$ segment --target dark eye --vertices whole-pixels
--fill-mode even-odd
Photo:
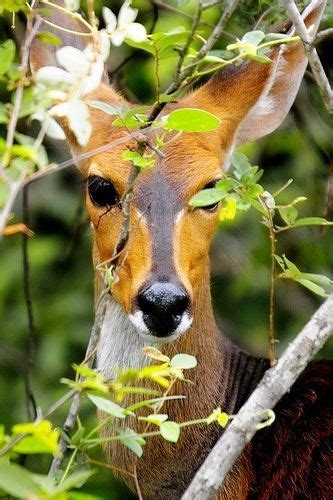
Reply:
[[[210,205],[199,207],[203,210],[210,211],[214,211],[219,204],[219,202],[217,202],[215,203]],[[215,180],[205,185],[203,189],[205,190],[207,189],[211,189],[215,188],[216,184],[218,181],[219,180]]]
[[[98,176],[90,176],[88,179],[88,192],[91,200],[95,205],[109,207],[119,204],[119,196],[113,184],[110,182]]]

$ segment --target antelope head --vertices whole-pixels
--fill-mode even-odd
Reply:
[[[222,122],[215,131],[204,133],[184,133],[166,141],[163,158],[158,156],[154,168],[140,174],[135,184],[130,211],[130,237],[124,250],[118,258],[115,283],[112,288],[113,297],[143,338],[147,341],[171,342],[191,328],[194,308],[200,289],[208,279],[209,249],[218,217],[219,205],[215,204],[200,208],[192,208],[188,201],[200,190],[213,187],[223,171],[228,168],[229,158],[236,145],[259,138],[275,130],[287,114],[294,100],[306,67],[307,61],[302,44],[297,42],[272,50],[271,58],[273,62],[269,64],[251,61],[219,71],[208,82],[175,103],[167,104],[161,114],[166,115],[176,108],[199,108],[217,115]],[[79,162],[78,166],[86,181],[86,202],[93,229],[95,265],[111,261],[119,238],[122,222],[121,201],[126,191],[132,164],[122,159],[122,152],[137,145],[130,136],[128,142]],[[128,133],[123,129],[112,125],[115,118],[91,107],[90,116],[93,131],[87,147],[81,148],[64,123],[70,148],[75,155],[95,149],[123,137]],[[103,83],[85,100],[99,100],[113,105],[126,104],[125,99],[108,84]],[[31,65],[34,72],[55,59],[37,39],[32,50]],[[307,25],[317,27],[326,2],[322,2],[304,16]],[[68,29],[78,30],[75,20],[57,12],[52,19]],[[62,36],[62,45],[77,45],[79,38],[59,30],[56,36]]]

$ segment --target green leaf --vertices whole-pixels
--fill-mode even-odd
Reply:
[[[156,348],[152,346],[146,346],[142,349],[144,353],[144,354],[151,358],[155,359],[159,361],[168,363],[170,362],[170,358],[167,356],[163,354]]]
[[[191,108],[181,109],[173,111],[169,114],[165,123],[165,128],[170,130],[174,130],[188,132],[206,132],[214,130],[220,125],[221,121],[218,117],[206,111],[200,109]]]
[[[329,287],[333,286],[333,281],[329,278],[327,276],[313,273],[301,273],[301,277],[303,277],[321,285],[329,286]]]
[[[62,43],[60,38],[52,33],[47,31],[40,31],[39,33],[38,31],[37,37],[43,42],[54,46],[58,46]]]
[[[197,361],[195,357],[187,354],[176,354],[171,360],[171,367],[176,368],[184,369],[188,369],[195,368],[197,365]]]
[[[40,145],[38,149],[37,156],[36,160],[35,160],[38,167],[41,168],[47,165],[48,163],[48,156],[46,150],[46,148],[42,145]],[[22,145],[26,145],[32,147],[33,147],[34,143],[35,143],[35,139],[29,136],[16,132],[15,135],[15,139]],[[35,148],[34,151],[36,151]]]
[[[158,414],[153,414],[149,415],[146,417],[139,417],[139,419],[145,421],[159,426],[168,419],[168,415],[166,414],[160,414],[156,413]]]
[[[243,42],[252,44],[256,46],[265,38],[265,34],[264,32],[259,30],[254,30],[256,31],[251,31],[245,34],[242,38],[242,40]]]
[[[97,101],[93,100],[94,101],[89,101],[89,105],[93,108],[97,109],[104,112],[105,113],[112,116],[116,115],[117,116],[122,114],[122,106],[116,105],[111,105],[107,103],[101,101]]]
[[[305,218],[302,218],[297,220],[294,225],[297,227],[303,226],[316,225],[333,225],[333,222],[320,217],[309,217]]]
[[[293,273],[297,275],[298,274],[300,274],[300,271],[297,266],[293,263],[284,255],[283,254],[283,258],[285,262],[288,269]]]
[[[94,471],[90,470],[82,470],[72,474],[68,477],[56,488],[55,493],[59,494],[60,493],[64,492],[73,488],[80,488],[94,473]]]
[[[162,402],[172,400],[185,399],[186,397],[182,395],[179,395],[175,396],[170,396],[164,397],[154,398],[150,400],[142,401],[134,404],[126,408],[126,412],[129,411],[135,411],[143,407],[150,406],[154,407],[153,406]]]
[[[269,33],[267,34],[266,34],[264,39],[263,42],[271,42],[277,40],[283,40],[287,38],[287,36],[286,34],[278,33]]]
[[[146,444],[145,443],[145,440],[139,436],[131,429],[126,429],[126,433],[118,435],[122,438],[120,442],[127,447],[132,451],[140,458],[143,454],[143,450],[142,445]]]
[[[217,203],[226,197],[227,193],[219,189],[215,188],[206,189],[202,190],[196,194],[190,199],[189,204],[190,206],[199,207],[205,207]]]
[[[154,46],[151,40],[145,40],[141,42],[135,42],[135,41],[128,38],[125,39],[126,44],[130,46],[131,47],[138,48],[147,52],[153,55],[155,54],[155,51]]]
[[[13,447],[13,451],[22,454],[54,454],[55,450],[51,442],[51,446],[46,439],[41,436],[34,435],[32,436],[27,436],[23,438],[20,442]]]
[[[39,498],[39,488],[33,478],[33,475],[24,468],[16,464],[10,463],[6,463],[0,462],[0,487],[7,493],[17,498]]]
[[[154,165],[156,159],[152,158],[148,158],[145,156],[135,151],[124,151],[122,154],[122,159],[125,161],[131,161],[135,167],[139,168],[140,170],[144,170],[150,168]]]
[[[295,222],[298,216],[298,210],[294,207],[279,207],[279,212],[282,218],[287,225],[293,225]]]
[[[281,257],[276,254],[274,254],[274,257],[278,264],[279,264],[283,271],[285,271],[286,267],[285,263],[282,257]]]
[[[305,279],[297,279],[294,281],[296,281],[301,284],[305,287],[307,288],[317,295],[321,297],[327,297],[327,293],[326,292],[323,288],[309,280]]]
[[[166,440],[170,442],[176,443],[178,441],[180,433],[180,426],[176,422],[170,421],[165,421],[167,422],[163,422],[160,426],[160,430],[162,437]]]
[[[103,497],[95,495],[96,494],[85,493],[78,491],[70,491],[72,492],[68,492],[68,497],[67,495],[68,500],[103,500]]]
[[[241,180],[244,175],[248,174],[251,170],[251,165],[247,157],[242,153],[238,152],[234,152],[231,157],[230,160],[231,164],[234,168],[234,174],[236,178],[236,179]]]
[[[273,60],[264,55],[261,55],[257,53],[255,54],[248,53],[247,56],[249,58],[258,62],[263,63],[271,63],[272,61]]]
[[[7,107],[4,103],[0,103],[0,124],[7,124],[9,121],[9,119]]]
[[[0,75],[1,75],[5,74],[8,70],[14,59],[15,55],[15,44],[13,40],[9,39],[1,44],[0,45]]]
[[[115,417],[123,419],[125,416],[124,409],[120,406],[112,401],[101,397],[89,394],[88,397],[93,403],[97,408]]]

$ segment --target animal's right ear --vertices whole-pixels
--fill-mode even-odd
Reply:
[[[30,48],[30,67],[33,77],[42,68],[49,66],[59,66],[56,54],[61,47],[70,46],[82,51],[89,45],[93,43],[93,39],[89,32],[89,30],[80,17],[70,13],[63,9],[64,5],[64,0],[53,0],[53,6],[47,5],[41,2],[36,2],[35,6],[36,14],[36,19],[42,20],[39,28]],[[101,83],[94,91],[82,97],[87,100],[91,99],[98,100],[112,104],[122,104],[126,102],[119,94],[108,85],[108,80],[107,73],[105,70]],[[94,133],[94,128],[100,129],[101,121],[106,127],[109,117],[100,111],[89,107],[90,119]],[[82,150],[75,137],[67,125],[67,118],[60,118],[62,124],[70,146],[73,152],[78,153]],[[62,42],[56,45],[45,43],[38,33],[45,31],[52,33]],[[39,17],[37,9],[43,9]],[[91,147],[88,143],[87,148]]]

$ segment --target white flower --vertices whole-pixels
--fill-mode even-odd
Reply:
[[[96,89],[99,85],[101,81],[104,69],[104,59],[108,54],[108,48],[105,42],[105,36],[101,36],[100,52],[98,54],[90,44],[82,51],[70,46],[65,46],[56,51],[56,57],[58,64],[63,67],[47,66],[37,71],[36,76],[36,81],[46,87],[50,97],[60,102],[49,110],[49,116],[66,117],[70,128],[74,134],[78,143],[82,146],[86,145],[89,140],[92,131],[92,127],[89,118],[89,110],[87,106],[81,99],[82,97]],[[60,138],[61,134],[59,130],[55,130],[57,124],[52,117],[51,127],[47,133],[55,138]]]
[[[144,26],[139,23],[134,22],[139,11],[130,7],[131,3],[131,0],[125,0],[118,14],[118,19],[112,11],[107,7],[103,7],[103,16],[106,26],[106,31],[110,36],[112,44],[119,47],[127,37],[128,38],[136,42],[143,42],[146,38],[146,30]]]
[[[81,100],[74,97],[63,103],[56,105],[49,110],[50,116],[66,117],[68,121],[68,124],[75,136],[79,145],[85,146],[89,140],[92,130],[92,126],[89,120],[89,110],[87,105]]]
[[[58,140],[65,140],[65,134],[63,130],[56,120],[49,115],[46,111],[42,110],[41,110],[31,116],[32,120],[36,120],[40,122],[41,123],[47,123],[46,134],[51,138]]]

